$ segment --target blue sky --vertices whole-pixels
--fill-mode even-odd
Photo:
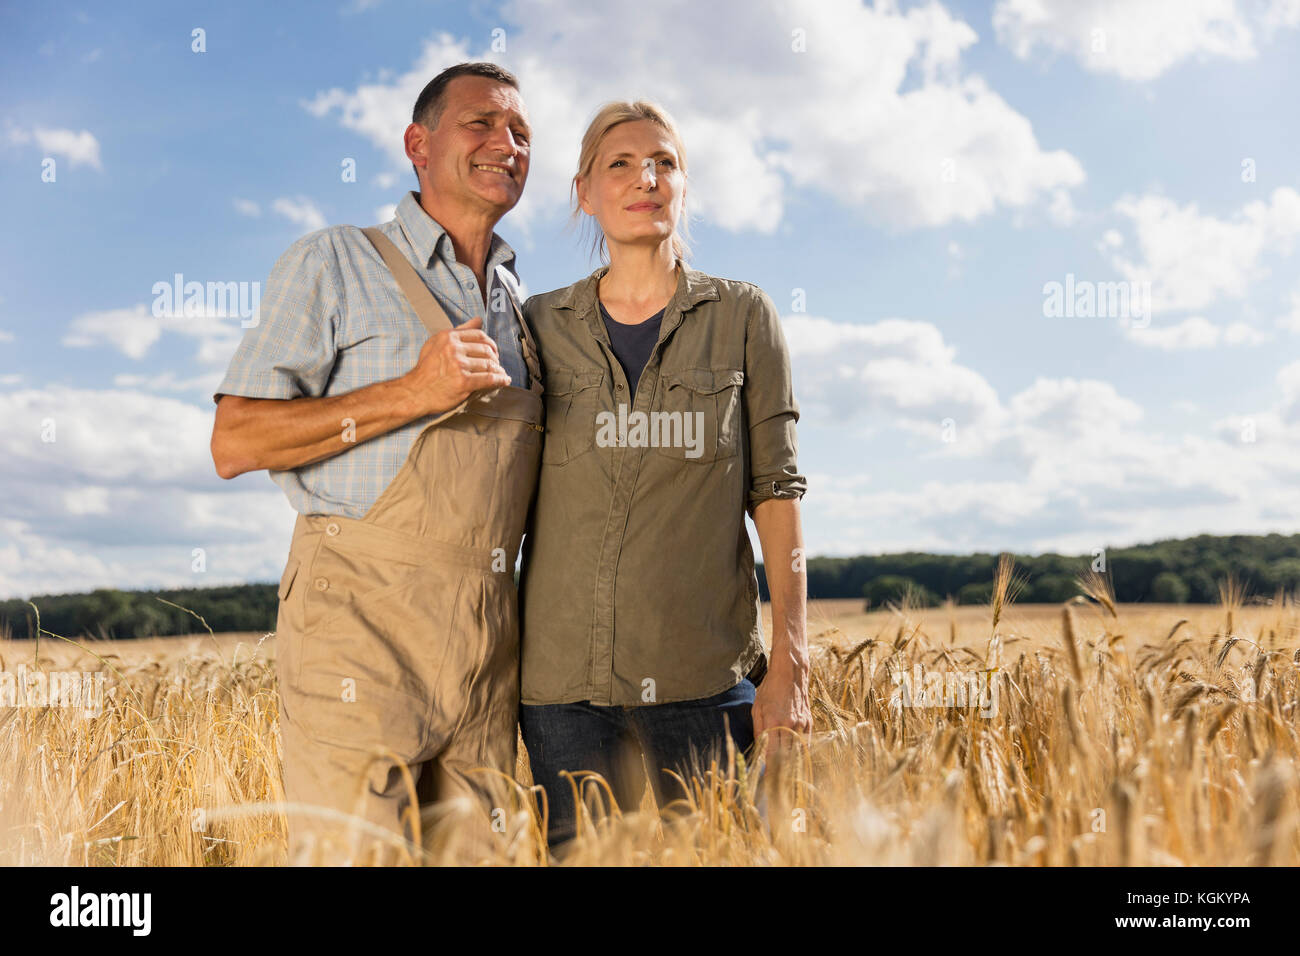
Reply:
[[[1300,0],[1111,3],[1100,0],[865,4],[851,0],[690,3],[380,3],[54,4],[0,11],[0,254],[0,594],[274,579],[283,563],[293,512],[264,472],[222,483],[208,459],[212,392],[241,333],[238,317],[154,318],[152,286],[181,272],[187,280],[263,283],[275,258],[298,236],[327,224],[380,222],[415,180],[400,148],[415,93],[442,68],[464,59],[494,59],[519,75],[536,135],[525,198],[500,224],[529,293],[567,285],[596,267],[568,223],[568,183],[584,123],[606,99],[655,98],[679,121],[687,146],[695,269],[760,284],[782,310],[803,415],[799,427],[806,541],[810,555],[904,550],[1088,550],[1193,533],[1300,531],[1294,488],[1300,469],[1300,283],[1295,266],[1300,224],[1300,130],[1294,106],[1300,48]],[[1134,282],[1151,296],[1150,315],[1046,316],[1044,286],[1071,277],[1082,283]],[[340,177],[346,159],[356,161],[356,182]],[[204,30],[205,52],[192,51],[194,29]]]

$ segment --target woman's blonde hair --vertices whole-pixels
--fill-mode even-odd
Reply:
[[[625,122],[647,120],[659,126],[667,135],[677,152],[678,160],[683,177],[687,177],[687,162],[684,144],[675,124],[668,112],[651,101],[639,100],[634,102],[610,101],[601,106],[590,123],[582,138],[577,172],[571,182],[571,198],[573,205],[570,225],[579,219],[583,212],[576,194],[578,177],[589,179],[601,141],[612,128]],[[692,252],[687,241],[690,237],[687,210],[684,203],[680,224],[675,223],[671,244],[673,254],[685,264]],[[603,232],[597,223],[594,227],[595,234],[592,239],[592,253],[599,252],[602,263],[608,263],[608,252]],[[587,222],[594,222],[594,217],[587,216]]]

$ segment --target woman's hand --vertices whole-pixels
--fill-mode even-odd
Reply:
[[[766,749],[769,754],[784,742],[790,742],[789,735],[775,728],[788,728],[806,740],[812,729],[812,719],[809,696],[809,671],[806,654],[799,660],[787,653],[775,657],[770,663],[765,677],[757,689],[752,710],[753,726],[756,739],[766,731],[776,731],[769,736]]]

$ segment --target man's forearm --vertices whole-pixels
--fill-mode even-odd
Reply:
[[[225,479],[254,470],[288,470],[329,458],[371,438],[390,432],[420,417],[419,404],[405,379],[401,377],[363,387],[343,395],[282,400],[223,396],[218,404],[211,448],[218,474]]]

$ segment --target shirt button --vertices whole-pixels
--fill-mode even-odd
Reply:
[[[326,533],[330,536],[337,536],[340,532],[340,526],[334,522],[330,522],[325,529]]]
[[[315,578],[314,584],[315,588],[320,591],[325,591],[328,587],[328,582],[326,578],[322,577]]]
[[[474,284],[473,281],[467,281],[463,283],[465,289],[472,289]]]
[[[616,385],[616,390],[621,391],[622,391],[624,387],[621,383]]]

